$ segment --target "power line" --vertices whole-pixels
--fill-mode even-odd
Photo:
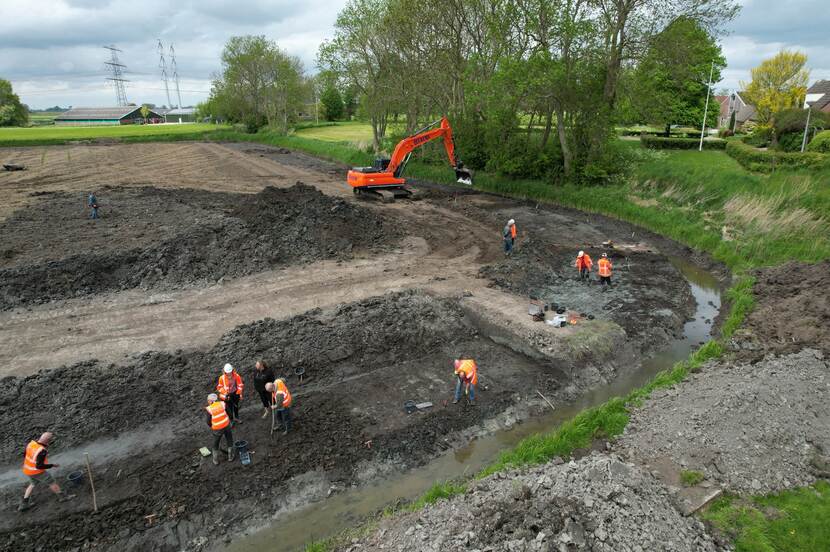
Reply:
[[[173,45],[171,43],[170,48],[171,66],[173,73],[173,78],[175,83],[178,100],[178,108],[181,109],[181,96],[179,84],[179,78],[177,70],[177,66],[175,58],[175,53]]]
[[[167,71],[166,64],[164,56],[164,49],[162,43],[160,39],[158,39],[158,50],[160,58],[160,66],[162,78],[167,99],[167,105],[171,107],[171,102],[169,90]]]
[[[120,63],[117,54],[120,50],[111,45],[102,47],[109,50],[111,54],[111,60],[105,63],[108,67],[112,75],[106,79],[112,81],[117,97],[117,102],[119,106],[126,106],[128,103],[124,83],[129,81],[123,78],[123,70],[126,66]]]

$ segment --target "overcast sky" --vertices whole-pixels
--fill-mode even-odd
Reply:
[[[211,75],[219,69],[219,54],[230,35],[263,34],[276,41],[285,50],[301,59],[309,73],[316,72],[314,61],[318,45],[330,33],[337,13],[347,0],[0,0],[0,77],[10,80],[23,101],[35,109],[56,105],[93,106],[115,105],[115,94],[107,83],[104,63],[110,54],[101,46],[113,44],[123,51],[118,55],[126,70],[128,101],[140,103],[168,104],[160,75],[157,42],[161,38],[166,51],[172,43],[175,48],[183,106],[194,104],[207,98]],[[730,34],[722,38],[722,45],[729,65],[718,88],[734,89],[749,78],[749,69],[784,47],[807,52],[813,79],[830,78],[830,11],[825,0],[742,0],[744,8],[739,18],[730,25]],[[170,91],[175,105],[175,92]]]

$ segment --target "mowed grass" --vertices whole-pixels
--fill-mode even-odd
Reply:
[[[373,139],[372,127],[369,123],[356,121],[352,121],[316,126],[311,126],[299,129],[293,134],[297,137],[325,142],[346,142],[356,144],[371,144]]]
[[[208,124],[196,123],[191,124],[126,125],[81,127],[67,126],[48,126],[21,128],[17,127],[0,128],[0,145],[7,146],[18,146],[60,144],[77,140],[91,140],[105,138],[121,139],[139,141],[143,139],[156,140],[175,140],[187,136],[191,139],[200,139],[207,133],[216,131],[219,126]]]

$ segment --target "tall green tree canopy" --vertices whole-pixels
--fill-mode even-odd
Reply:
[[[714,90],[707,90],[711,70],[713,84],[721,81],[721,71],[727,65],[721,49],[712,36],[695,20],[689,17],[679,17],[653,38],[632,76],[634,81],[631,87],[631,103],[641,122],[665,125],[668,129],[670,125],[699,126],[702,122],[707,94],[714,95]],[[717,126],[718,108],[710,104],[707,126]]]
[[[298,58],[286,54],[273,42],[262,36],[233,36],[226,44],[222,54],[222,72],[213,82],[210,98],[201,108],[203,112],[232,121],[242,121],[255,128],[265,124],[286,132],[304,104],[307,94],[306,84],[303,78],[303,67]]]
[[[28,122],[28,111],[25,106],[21,103],[18,95],[14,93],[10,82],[0,78],[0,126],[25,126]]]

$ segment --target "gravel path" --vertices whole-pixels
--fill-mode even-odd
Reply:
[[[482,552],[569,551],[588,550],[601,552],[666,551],[708,551],[723,550],[706,532],[702,523],[692,517],[683,517],[674,506],[667,488],[647,472],[614,456],[595,453],[578,461],[551,463],[525,471],[516,471],[493,475],[476,483],[466,494],[438,503],[421,511],[388,519],[364,540],[356,540],[340,549],[351,552],[377,550],[437,552],[442,551],[478,550]]]
[[[755,364],[709,364],[678,387],[655,392],[643,407],[634,411],[630,422],[615,448],[635,460],[653,464],[667,458],[681,469],[700,471],[729,490],[738,493],[761,494],[814,483],[815,466],[821,466],[830,450],[830,365],[820,351],[806,349],[797,353],[779,357],[769,357]]]

